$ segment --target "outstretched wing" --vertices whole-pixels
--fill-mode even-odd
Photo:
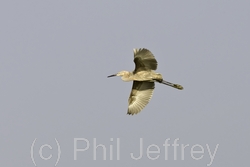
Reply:
[[[149,102],[152,96],[155,85],[154,82],[148,82],[142,81],[144,82],[138,81],[133,81],[133,84],[130,96],[128,100],[129,106],[128,105],[128,110],[127,114],[136,114],[140,112]]]
[[[148,50],[144,48],[140,49],[136,49],[132,50],[134,51],[134,58],[135,68],[134,73],[139,72],[137,71],[152,70],[156,70],[157,68],[157,62],[155,58],[152,53]]]

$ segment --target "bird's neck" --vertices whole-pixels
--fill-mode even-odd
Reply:
[[[124,81],[132,81],[133,80],[133,76],[132,72],[130,72],[126,75],[122,76],[121,80],[122,79]]]

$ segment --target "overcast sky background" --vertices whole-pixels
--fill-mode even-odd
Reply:
[[[216,167],[226,166],[231,167],[249,165],[250,146],[249,141],[249,128],[250,70],[249,66],[250,60],[250,1],[143,1],[85,1],[81,0],[71,1],[62,0],[44,1],[25,0],[19,1],[0,1],[0,18],[1,22],[0,43],[0,160],[1,166],[34,166],[30,155],[31,145],[36,138],[34,146],[34,159],[37,166],[54,166],[57,158],[57,152],[56,137],[61,149],[61,157],[57,165],[59,167],[101,166],[183,166],[194,167],[207,166],[211,161],[206,144],[210,146],[212,154],[219,143],[219,146],[211,166]],[[124,82],[119,78],[107,78],[108,75],[116,73],[122,70],[134,70],[133,48],[144,48],[150,49],[158,61],[158,71],[163,75],[165,80],[183,85],[184,90],[180,91],[161,84],[157,84],[151,102],[137,115],[131,116],[127,115],[128,99],[133,82]],[[181,160],[181,148],[177,146],[177,160],[174,160],[174,147],[169,145],[168,160],[165,160],[165,151],[163,145],[168,137],[171,145],[177,137],[179,144],[190,144],[185,149],[184,160]],[[89,150],[77,153],[77,160],[74,160],[74,138],[84,138],[89,141]],[[95,138],[98,144],[106,145],[107,151],[107,161],[103,160],[102,148],[97,148],[97,160],[94,160],[93,143]],[[160,156],[155,160],[150,160],[146,154],[146,148],[153,143],[160,148],[160,154],[151,154],[152,157]],[[200,160],[194,160],[191,155],[191,147],[197,143],[204,148],[204,154],[195,154],[195,158],[203,156]],[[143,157],[136,161],[131,158],[130,153],[139,156],[139,139],[143,137]],[[50,144],[52,151],[45,145],[42,155],[46,157],[53,156],[48,160],[43,160],[39,155],[39,150],[43,144]],[[117,138],[120,142],[120,160],[116,160]],[[83,141],[78,143],[78,148],[85,148],[87,143]],[[113,160],[110,160],[110,144],[113,148]]]

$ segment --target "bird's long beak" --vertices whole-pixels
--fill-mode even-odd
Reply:
[[[117,76],[117,74],[112,74],[114,75],[109,75],[108,78],[111,77]]]

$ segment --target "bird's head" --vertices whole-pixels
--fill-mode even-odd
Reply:
[[[129,76],[130,72],[126,71],[121,71],[116,74],[110,75],[108,77],[121,76],[121,77],[125,76]]]

